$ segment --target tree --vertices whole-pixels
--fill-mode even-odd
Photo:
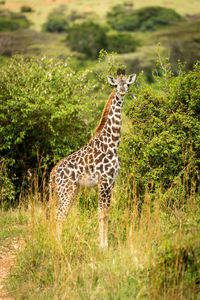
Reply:
[[[107,15],[107,21],[115,30],[124,31],[124,30],[131,31],[154,31],[159,29],[170,25],[176,22],[184,21],[184,18],[172,9],[156,6],[150,6],[135,10],[125,7],[121,5],[118,5],[113,7],[111,11]]]
[[[29,13],[33,12],[33,10],[31,6],[29,6],[25,5],[21,7],[20,10],[22,13]]]
[[[98,56],[98,54],[101,49],[106,47],[106,31],[105,27],[91,21],[87,21],[82,23],[73,25],[68,29],[67,42],[71,50],[79,52],[84,53],[86,57],[92,59],[96,59]]]
[[[22,182],[27,183],[28,170],[33,173],[39,168],[48,170],[54,163],[82,146],[90,136],[90,124],[88,121],[86,126],[87,113],[86,106],[89,111],[90,102],[90,93],[93,89],[93,82],[88,82],[86,76],[87,72],[76,72],[69,67],[66,63],[62,63],[51,59],[31,60],[27,60],[20,57],[15,57],[10,60],[9,64],[1,68],[0,73],[0,164],[0,182],[3,186],[1,196],[4,200],[13,198],[21,189]],[[12,187],[9,192],[5,187]]]
[[[120,54],[125,53],[132,52],[136,50],[137,46],[139,46],[139,40],[135,39],[131,34],[127,33],[112,33],[107,35],[107,42],[106,49],[108,52],[112,52],[112,51],[116,52]]]
[[[47,21],[43,26],[43,31],[48,32],[52,32],[50,33],[56,32],[60,33],[62,32],[66,32],[68,27],[68,23],[66,19],[66,16],[60,15],[54,14],[56,15],[53,15],[49,16]]]
[[[67,30],[69,25],[65,13],[66,7],[63,5],[62,5],[55,9],[48,15],[47,22],[43,24],[42,28],[44,32],[50,32],[52,33],[57,32],[59,33],[68,31]]]
[[[122,173],[128,177],[128,174],[134,174],[136,180],[137,190],[140,195],[144,193],[147,186],[152,183],[157,187],[168,188],[178,179],[183,181],[186,173],[188,182],[185,190],[188,194],[194,183],[198,181],[198,174],[200,170],[200,154],[199,150],[200,144],[200,121],[199,117],[200,111],[200,83],[199,79],[200,65],[199,60],[191,71],[187,74],[180,69],[179,76],[175,76],[164,67],[163,77],[156,77],[156,85],[159,89],[152,88],[143,83],[135,91],[137,95],[137,100],[130,101],[126,108],[126,113],[132,124],[129,132],[125,135],[121,145],[121,159]],[[194,192],[196,188],[193,185]]]
[[[14,31],[16,30],[28,28],[30,25],[30,23],[26,17],[26,16],[23,15],[18,13],[11,12],[8,10],[2,10],[4,11],[0,11],[0,31]]]

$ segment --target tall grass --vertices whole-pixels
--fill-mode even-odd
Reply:
[[[147,190],[142,204],[137,198],[134,177],[130,177],[134,192],[132,197],[127,187],[123,182],[118,181],[113,192],[113,198],[109,221],[109,249],[101,250],[98,245],[98,232],[97,213],[95,201],[97,194],[95,190],[91,192],[85,190],[80,193],[64,225],[61,240],[57,239],[54,218],[46,219],[47,193],[45,181],[39,188],[38,183],[38,174],[32,174],[29,181],[30,185],[29,191],[21,196],[21,207],[20,212],[26,216],[26,230],[22,233],[25,244],[24,250],[19,253],[16,264],[9,277],[7,286],[10,292],[17,299],[150,299],[198,299],[200,294],[200,198],[194,193],[188,193],[187,198],[180,190],[180,183],[182,187],[184,181],[174,183],[172,187],[164,193],[160,189],[157,191]],[[174,197],[176,197],[180,205],[175,205]],[[186,176],[184,185],[188,185]],[[90,199],[90,205],[88,205],[86,199]],[[169,204],[171,197],[173,205]]]

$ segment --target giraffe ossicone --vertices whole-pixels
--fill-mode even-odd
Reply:
[[[133,74],[126,77],[124,70],[118,70],[117,75],[117,79],[111,76],[107,76],[108,82],[115,87],[110,96],[106,104],[99,124],[94,135],[87,144],[77,151],[58,162],[51,172],[49,184],[50,200],[50,206],[52,201],[58,200],[58,206],[56,214],[57,223],[59,228],[62,228],[62,224],[69,212],[77,192],[80,186],[85,186],[92,187],[98,184],[98,208],[99,230],[100,247],[108,247],[108,239],[107,235],[108,231],[108,220],[111,198],[111,192],[113,187],[120,167],[117,152],[119,146],[121,134],[121,116],[124,98],[125,95],[128,91],[129,86],[136,80],[136,74]]]

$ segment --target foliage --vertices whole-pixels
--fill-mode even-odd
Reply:
[[[121,24],[119,23],[123,21],[122,20],[126,18],[126,19],[130,17],[131,13],[133,13],[133,8],[125,5],[116,5],[111,8],[111,9],[107,14],[106,19],[108,24],[110,24],[114,29],[119,30],[126,30],[128,29],[120,26]]]
[[[44,169],[52,166],[52,163],[60,159],[81,147],[90,135],[90,124],[87,119],[87,111],[90,112],[90,107],[94,103],[87,102],[90,97],[90,93],[93,89],[93,81],[88,82],[86,75],[88,71],[82,72],[76,72],[69,67],[67,63],[61,62],[43,58],[39,60],[26,60],[21,57],[15,57],[10,60],[9,64],[2,67],[0,71],[0,147],[0,155],[4,162],[6,168],[4,184],[8,181],[15,186],[15,192],[19,192],[22,182],[26,183],[28,175],[27,170],[31,175],[39,166]],[[13,195],[13,189],[9,192]]]
[[[44,23],[42,28],[44,32],[52,32],[50,33],[56,32],[60,33],[62,32],[66,32],[68,28],[69,24],[68,23],[67,18],[65,14],[66,7],[62,5],[56,9],[51,12],[48,16],[47,21],[48,22]]]
[[[27,16],[21,15],[23,14],[16,13],[6,10],[1,10],[0,13],[0,31],[14,31],[20,29],[28,28],[30,25],[30,23],[26,17]]]
[[[176,22],[180,22],[184,19],[172,9],[156,6],[150,6],[135,10],[133,10],[126,6],[122,5],[117,5],[112,8],[110,12],[108,12],[107,17],[107,22],[115,29],[121,31],[125,30],[130,31],[154,31],[159,29],[170,25]]]
[[[26,13],[33,12],[33,11],[32,7],[25,5],[21,7],[20,11],[23,13],[23,12]]]
[[[127,170],[134,175],[137,183],[137,190],[139,194],[143,193],[148,185],[168,187],[179,178],[183,181],[183,175],[187,172],[187,192],[191,189],[195,191],[197,187],[193,186],[191,182],[197,182],[198,178],[200,162],[200,154],[199,150],[200,144],[200,121],[199,117],[200,109],[199,103],[200,95],[200,83],[199,78],[200,66],[200,62],[197,62],[193,70],[186,74],[180,67],[179,74],[176,78],[170,70],[170,66],[160,59],[161,68],[159,71],[162,76],[156,76],[156,81],[157,89],[150,87],[143,83],[138,83],[138,87],[135,91],[137,99],[129,102],[126,108],[126,113],[132,124],[121,145],[122,167],[122,174],[127,174]]]
[[[98,54],[100,50],[106,46],[106,28],[103,26],[92,21],[86,21],[79,24],[75,24],[73,25],[68,29],[67,42],[72,51],[76,51],[79,52],[84,53],[87,58],[94,59],[98,57]]]
[[[2,158],[0,162],[0,196],[1,204],[5,209],[7,205],[8,202],[8,204],[14,201],[15,197],[15,189],[14,182],[15,178],[10,178],[9,175],[8,165],[9,165],[8,161],[4,161],[6,160]],[[12,163],[10,163],[10,168],[12,168]]]
[[[50,33],[57,32],[66,32],[68,27],[68,23],[66,18],[67,17],[63,15],[59,15],[55,14],[56,15],[51,15],[49,16],[47,21],[43,26],[43,31],[48,32],[52,32]]]
[[[200,267],[199,259],[199,255],[197,251],[200,251],[196,245],[190,245],[182,247],[176,244],[177,245],[171,245],[167,247],[164,251],[160,253],[158,258],[158,262],[154,268],[152,268],[151,273],[155,273],[159,272],[160,274],[159,282],[161,289],[165,285],[169,289],[173,284],[178,285],[184,279],[186,290],[191,283],[195,287],[198,283],[200,278],[199,265]],[[176,268],[176,275],[174,278],[174,271]]]
[[[110,33],[112,34],[107,34],[107,44],[106,49],[108,52],[112,52],[112,51],[116,52],[120,54],[122,53],[126,53],[135,51],[136,47],[139,46],[139,41],[136,39],[131,35],[127,33]]]
[[[93,59],[97,58],[100,50],[105,49],[110,52],[115,51],[120,54],[121,53],[125,53],[135,51],[136,47],[140,44],[139,40],[133,37],[131,34],[127,33],[107,32],[108,28],[99,24],[95,23],[92,21],[86,21],[79,24],[75,24],[70,27],[68,31],[67,41],[69,46],[73,50],[84,54],[88,58]]]

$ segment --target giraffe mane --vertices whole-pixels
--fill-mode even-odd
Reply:
[[[96,129],[95,130],[95,135],[97,135],[103,128],[107,120],[110,107],[113,99],[116,92],[116,88],[115,88],[110,95],[108,99],[106,104],[105,105],[101,118],[100,122]]]

